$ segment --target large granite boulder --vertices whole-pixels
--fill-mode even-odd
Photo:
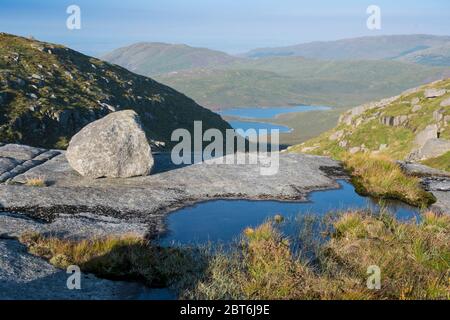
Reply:
[[[148,175],[154,163],[149,143],[143,130],[137,113],[132,110],[123,111],[112,113],[101,119],[91,123],[85,127],[71,139],[66,155],[68,161],[71,167],[83,176],[94,178],[108,177],[115,178],[124,178],[138,176]]]

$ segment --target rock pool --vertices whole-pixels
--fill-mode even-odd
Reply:
[[[160,243],[165,246],[174,245],[199,245],[207,243],[229,243],[241,234],[246,227],[255,227],[277,214],[281,214],[285,219],[294,219],[298,216],[309,214],[322,216],[333,211],[341,211],[351,209],[372,209],[379,212],[380,206],[370,198],[358,195],[351,184],[343,180],[340,180],[341,189],[312,192],[309,198],[309,202],[250,201],[246,200],[215,200],[201,203],[175,211],[167,217],[167,226],[168,232],[159,239]],[[418,217],[419,210],[399,202],[389,201],[384,206],[400,220],[407,220]],[[291,228],[284,229],[288,236]]]

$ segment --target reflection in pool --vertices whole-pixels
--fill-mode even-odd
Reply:
[[[202,203],[176,211],[167,217],[167,226],[169,231],[159,240],[161,245],[167,246],[172,245],[204,244],[208,242],[213,242],[229,243],[238,237],[246,227],[255,227],[277,214],[281,214],[287,219],[293,219],[300,215],[312,214],[322,216],[332,211],[341,211],[349,209],[368,209],[379,210],[379,206],[369,198],[358,195],[351,184],[345,181],[339,181],[341,188],[336,190],[321,191],[313,192],[310,196],[310,202],[249,201],[245,200],[215,200]],[[385,207],[403,221],[417,217],[419,213],[417,209],[398,202],[388,202]],[[287,233],[293,228],[285,228]]]

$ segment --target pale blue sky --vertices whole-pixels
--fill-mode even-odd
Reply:
[[[38,39],[53,42],[61,43],[88,54],[97,55],[118,47],[140,41],[157,41],[173,43],[184,43],[195,46],[207,47],[234,53],[242,52],[258,47],[288,45],[319,40],[332,40],[367,35],[394,34],[427,34],[450,35],[450,0],[370,0],[317,0],[313,1],[293,0],[118,0],[0,0],[0,31],[27,36],[32,35]],[[366,8],[373,4],[380,6],[382,10],[382,31],[371,31],[366,28]],[[67,18],[66,9],[71,3],[81,7],[82,19],[82,30],[67,31],[65,23]]]

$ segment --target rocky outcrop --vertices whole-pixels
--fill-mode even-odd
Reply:
[[[353,147],[349,149],[349,153],[351,154],[355,154],[361,151],[361,147]]]
[[[415,113],[421,110],[422,110],[422,106],[420,105],[414,105],[411,110],[414,114]]]
[[[156,221],[161,224],[151,225],[112,217],[104,216],[89,212],[70,214],[62,212],[56,214],[53,220],[49,222],[45,222],[41,220],[32,219],[22,214],[6,212],[0,212],[0,238],[18,238],[25,233],[31,232],[35,232],[45,236],[55,237],[62,239],[76,240],[102,238],[102,237],[115,236],[119,237],[132,234],[138,237],[145,238],[150,229],[154,234],[159,230],[163,230],[162,222]]]
[[[379,108],[381,109],[387,106],[398,99],[399,99],[400,96],[395,96],[393,97],[381,100],[377,102],[373,102],[353,108],[340,116],[339,121],[339,123],[349,125],[351,125],[353,120],[358,116],[359,116],[370,110]]]
[[[117,178],[124,178],[149,174],[154,164],[150,146],[141,125],[138,115],[132,109],[113,113],[101,119],[91,123],[84,128],[71,139],[66,156],[71,167],[83,176],[94,178],[106,177]]]
[[[403,171],[409,175],[421,177],[445,177],[450,178],[450,173],[448,172],[437,169],[432,168],[418,163],[403,161],[397,161],[397,162],[403,170]]]
[[[437,202],[432,205],[431,209],[436,212],[440,212],[444,214],[449,214],[450,210],[450,173],[432,168],[424,165],[409,162],[399,161],[400,167],[409,175],[420,177],[422,182],[424,189],[432,193],[436,198]]]
[[[438,126],[435,124],[431,124],[433,125],[429,125],[423,130],[417,134],[414,143],[417,148],[419,148],[423,147],[428,140],[438,138],[438,134],[439,130]]]
[[[48,150],[14,144],[10,144],[6,145],[0,145],[0,183],[13,179],[16,176],[22,174],[35,167],[46,162],[47,161],[60,154],[60,152],[56,150]]]
[[[332,141],[340,140],[344,135],[345,134],[343,130],[339,130],[341,131],[337,131],[331,134],[329,138],[331,142]]]
[[[420,161],[438,157],[450,151],[450,141],[434,138],[435,139],[430,139],[426,141],[424,145],[418,149],[412,152],[408,159],[408,160],[413,161]]]
[[[449,107],[450,105],[450,98],[446,98],[448,99],[444,99],[440,104],[441,107]]]
[[[431,88],[430,89],[426,89],[424,93],[425,98],[429,98],[428,99],[440,97],[446,94],[447,91],[445,89],[441,89]]]
[[[407,158],[408,161],[420,161],[441,156],[450,150],[450,141],[439,139],[439,127],[436,123],[428,126],[423,130],[418,133],[414,141],[414,146],[415,146]],[[434,115],[436,118],[436,113]]]
[[[420,99],[417,97],[413,98],[411,101],[411,105],[413,105],[413,106],[418,104],[420,103]]]
[[[398,116],[382,116],[380,119],[380,123],[387,126],[392,126],[396,127],[405,125],[409,119],[407,115],[402,115]]]

